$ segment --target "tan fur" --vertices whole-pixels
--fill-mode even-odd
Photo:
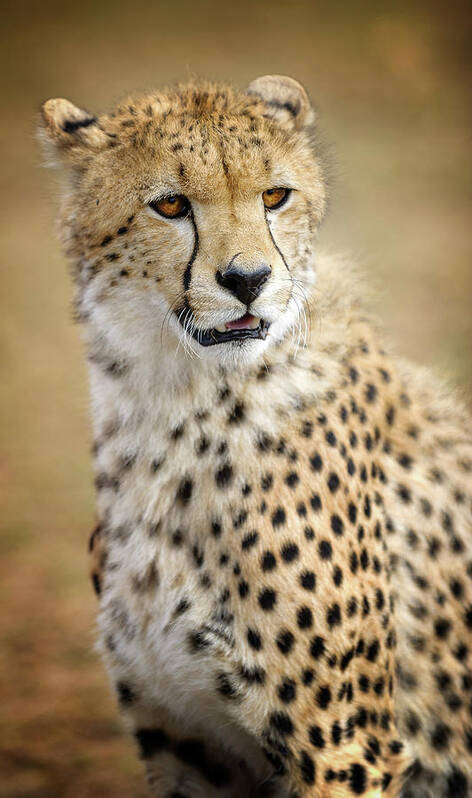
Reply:
[[[468,414],[430,378],[384,351],[381,337],[364,308],[364,289],[351,263],[313,253],[313,237],[325,208],[325,188],[311,109],[305,90],[289,77],[271,76],[255,80],[244,95],[226,86],[192,84],[126,101],[111,113],[96,118],[61,99],[44,105],[42,134],[68,167],[61,222],[65,247],[74,265],[77,315],[83,323],[90,367],[99,525],[91,540],[93,582],[100,596],[100,645],[127,724],[138,741],[153,795],[169,798],[260,796],[467,798],[472,786],[472,727],[470,715],[472,599],[471,440]],[[217,278],[235,261],[249,274],[268,263],[271,275],[248,310],[270,323],[268,338],[202,346],[197,335],[243,316],[247,309]],[[171,193],[188,197],[192,216],[170,220],[160,217],[148,204]],[[280,186],[294,189],[278,211],[263,211],[262,192]]]

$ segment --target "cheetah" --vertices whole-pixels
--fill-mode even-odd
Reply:
[[[352,262],[318,252],[316,233],[325,211],[327,184],[312,105],[302,85],[287,76],[256,78],[245,91],[198,81],[128,99],[111,112],[96,117],[60,98],[43,104],[40,133],[52,163],[63,166],[64,188],[60,224],[63,244],[74,269],[76,317],[82,326],[90,375],[98,523],[90,541],[93,583],[99,599],[99,644],[124,719],[144,763],[151,794],[163,798],[353,798],[465,798],[472,794],[472,442],[470,418],[458,399],[432,377],[389,352],[363,298],[363,282]]]

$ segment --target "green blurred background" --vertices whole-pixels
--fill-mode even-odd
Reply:
[[[0,466],[2,509],[0,614],[2,695],[0,714],[0,795],[20,798],[142,796],[146,795],[132,743],[122,733],[105,675],[94,651],[94,600],[87,576],[86,542],[94,520],[86,377],[78,331],[71,322],[71,290],[66,267],[54,235],[56,179],[42,168],[34,136],[34,116],[42,100],[61,95],[91,110],[106,108],[127,92],[194,76],[228,79],[242,87],[254,77],[271,72],[292,74],[306,85],[319,108],[324,139],[334,144],[332,210],[320,238],[324,246],[354,253],[378,286],[376,306],[402,352],[452,377],[470,398],[472,385],[471,156],[470,135],[471,19],[467,2],[332,2],[235,0],[231,3],[147,0],[67,3],[18,1],[2,3],[0,62],[2,155],[0,212],[2,277],[2,373],[0,392],[3,445]]]

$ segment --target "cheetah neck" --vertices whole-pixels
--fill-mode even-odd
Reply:
[[[165,461],[167,476],[173,473],[176,478],[188,468],[188,461],[211,438],[213,456],[224,457],[224,445],[230,445],[235,459],[243,461],[252,450],[255,440],[284,439],[284,429],[297,411],[314,406],[336,386],[344,358],[356,336],[355,325],[359,320],[354,290],[340,293],[340,263],[326,257],[320,266],[319,277],[311,306],[311,327],[305,343],[297,348],[289,336],[267,351],[261,360],[244,369],[232,370],[201,359],[189,359],[182,351],[176,356],[164,357],[161,351],[149,348],[146,357],[130,358],[127,362],[111,356],[106,348],[102,331],[88,330],[95,463],[99,514],[102,518],[114,503],[113,489],[126,484],[126,501],[140,510],[149,507],[147,498],[140,495],[141,485],[146,484],[145,474]],[[143,472],[133,467],[123,481],[128,463],[134,463],[138,456],[143,462]],[[247,424],[237,424],[243,413]]]

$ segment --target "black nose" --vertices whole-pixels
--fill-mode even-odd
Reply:
[[[223,272],[216,271],[216,279],[219,284],[228,290],[239,300],[244,304],[248,306],[261,293],[263,286],[268,279],[271,272],[271,267],[265,264],[252,271],[247,271],[237,266],[231,266]]]

